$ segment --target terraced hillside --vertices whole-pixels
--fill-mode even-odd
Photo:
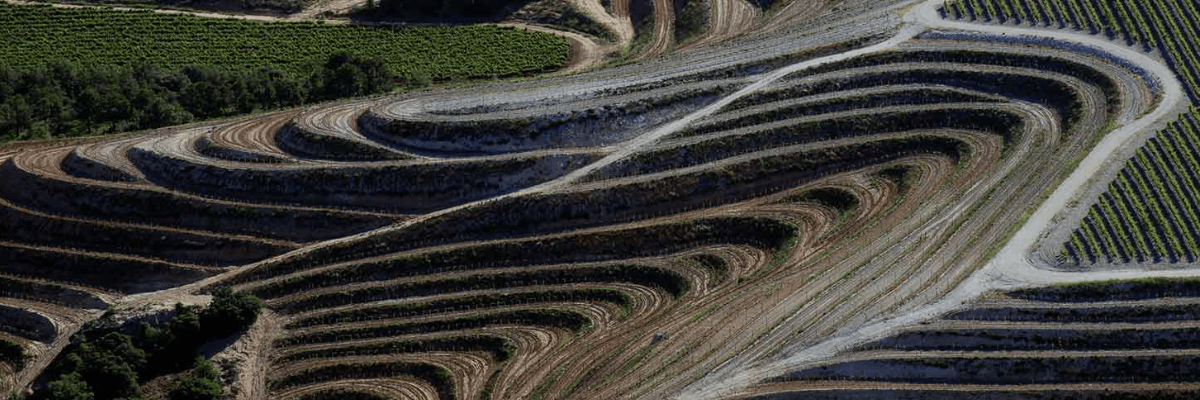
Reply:
[[[1060,233],[1054,236],[1066,244],[1045,249],[1046,253],[1062,250],[1058,257],[1059,268],[1067,269],[1115,268],[1131,263],[1168,266],[1196,263],[1198,237],[1194,226],[1200,221],[1195,214],[1196,206],[1190,203],[1196,182],[1188,173],[1196,168],[1194,144],[1195,108],[1200,88],[1196,81],[1200,46],[1196,34],[1200,27],[1190,15],[1198,8],[1194,1],[1108,1],[1094,2],[1005,0],[998,2],[962,1],[948,3],[943,13],[949,18],[1015,25],[1021,24],[1087,32],[1153,52],[1162,58],[1182,80],[1191,102],[1191,110],[1163,129],[1134,154],[1120,171],[1114,170],[1104,176],[1111,181],[1104,193],[1097,191],[1081,200],[1088,209],[1067,216],[1068,223],[1078,227],[1072,231]]]
[[[69,340],[71,333],[110,304],[122,309],[192,298],[222,286],[254,294],[270,308],[230,352],[239,360],[239,398],[331,398],[353,394],[401,398],[694,398],[723,396],[803,364],[790,356],[820,357],[806,350],[848,334],[925,315],[999,285],[999,279],[1052,281],[1024,255],[1056,212],[1123,140],[1159,120],[1183,99],[1179,83],[1161,63],[1112,43],[942,21],[932,0],[899,15],[888,7],[816,27],[583,75],[352,101],[109,139],[39,144],[0,152],[0,224],[1,305],[13,309],[12,340],[35,356],[6,386],[24,389]]]
[[[1198,395],[1194,372],[1197,361],[1197,280],[1147,279],[1139,280],[1092,282],[992,293],[964,309],[948,314],[941,318],[850,349],[840,355],[766,382],[735,397],[751,399],[985,399],[1191,399]]]

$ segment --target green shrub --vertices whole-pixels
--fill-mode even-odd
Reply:
[[[195,360],[193,370],[187,375],[179,379],[177,385],[170,393],[170,400],[217,400],[221,398],[223,390],[220,384],[220,375],[212,363],[203,357],[199,357]]]
[[[205,330],[218,334],[229,334],[246,330],[255,322],[262,308],[262,303],[257,297],[246,293],[237,293],[228,288],[221,288],[214,291],[212,303],[202,313],[200,321]]]
[[[49,383],[48,387],[49,395],[48,399],[55,400],[93,400],[95,397],[89,386],[81,377],[78,373],[70,373],[62,376],[58,379]]]

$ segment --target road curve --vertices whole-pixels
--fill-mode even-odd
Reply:
[[[912,8],[903,18],[905,26],[895,37],[870,49],[874,51],[891,47],[911,36],[909,32],[932,28],[970,31],[989,34],[1038,36],[1083,44],[1100,49],[1127,60],[1144,69],[1159,80],[1163,98],[1152,111],[1108,133],[1089,153],[1069,177],[1060,184],[994,258],[939,301],[894,317],[869,323],[853,332],[832,338],[811,347],[786,349],[779,359],[752,365],[728,363],[685,389],[677,399],[705,399],[720,398],[737,392],[764,379],[837,354],[858,344],[884,337],[899,328],[919,323],[958,308],[989,290],[1037,286],[1046,284],[1097,280],[1154,277],[1200,276],[1200,269],[1153,271],[1133,269],[1093,272],[1061,272],[1042,269],[1046,261],[1030,257],[1030,250],[1053,222],[1053,218],[1084,190],[1092,176],[1102,169],[1114,154],[1126,144],[1134,141],[1141,135],[1153,134],[1152,127],[1167,118],[1173,117],[1181,102],[1185,101],[1182,84],[1167,66],[1145,54],[1099,37],[1062,30],[1057,31],[1014,27],[1006,25],[980,25],[942,19],[937,10],[943,0],[929,0]]]

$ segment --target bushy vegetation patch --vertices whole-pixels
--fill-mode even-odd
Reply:
[[[114,64],[94,65],[95,60],[68,59],[47,64],[23,65],[15,61],[0,67],[0,142],[6,141],[103,134],[156,128],[207,119],[245,114],[257,111],[297,106],[313,102],[391,91],[395,79],[381,60],[354,57],[345,53],[336,53],[321,61],[308,62],[298,70],[282,70],[275,66],[240,69],[226,65],[199,64],[174,67],[146,61],[122,60]],[[0,22],[4,17],[5,4],[0,4]],[[5,45],[0,45],[0,54],[4,54]],[[91,46],[95,48],[117,48],[106,46]]]
[[[111,326],[105,318],[91,324],[79,333],[45,373],[50,381],[49,386],[34,393],[28,400],[93,399],[142,399],[140,385],[156,377],[189,370],[176,384],[171,393],[171,400],[218,400],[222,393],[219,374],[208,360],[197,358],[200,345],[246,330],[255,320],[261,309],[259,301],[250,295],[219,289],[208,307],[190,307],[177,304],[174,317],[161,326],[141,324],[141,331],[133,335],[123,333],[121,326]]]
[[[674,30],[676,43],[684,43],[693,38],[704,33],[708,29],[709,9],[711,0],[674,0],[675,9],[674,13],[675,17],[675,21]]]
[[[175,382],[175,386],[170,392],[170,400],[219,400],[223,398],[224,390],[221,384],[220,374],[210,361],[198,356],[193,365],[192,370]]]

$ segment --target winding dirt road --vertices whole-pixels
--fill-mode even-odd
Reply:
[[[1104,137],[1070,175],[1037,210],[991,261],[939,301],[895,317],[867,324],[848,334],[833,337],[814,346],[789,348],[779,358],[765,362],[743,359],[735,359],[690,386],[677,399],[708,399],[724,397],[763,380],[836,355],[858,344],[882,338],[903,327],[913,325],[959,308],[989,290],[1028,287],[1057,283],[1159,276],[1200,276],[1200,270],[1147,271],[1134,269],[1083,273],[1056,272],[1043,269],[1048,260],[1031,258],[1030,250],[1044,233],[1053,226],[1053,218],[1083,191],[1090,178],[1111,161],[1110,156],[1141,135],[1152,135],[1154,125],[1174,116],[1179,104],[1185,100],[1181,84],[1167,66],[1144,54],[1097,36],[1090,36],[1063,30],[1056,31],[1005,26],[981,25],[943,20],[936,9],[942,5],[941,0],[929,0],[911,9],[903,18],[905,25],[898,37],[907,37],[904,32],[932,28],[970,31],[1001,35],[1024,35],[1050,38],[1087,45],[1131,61],[1157,78],[1162,88],[1162,99],[1153,111],[1116,129]]]
[[[667,182],[675,176],[858,142],[855,138],[811,144],[759,149],[747,145],[745,152],[666,165],[662,170],[636,177],[603,174],[609,167],[702,140],[743,133],[737,130],[683,139],[671,138],[703,121],[722,121],[724,108],[749,96],[796,86],[806,70],[874,53],[918,49],[932,40],[912,40],[930,28],[967,30],[1000,35],[1025,34],[1083,43],[1127,59],[1157,76],[1164,91],[1156,109],[1130,122],[1143,108],[1131,105],[1117,122],[1129,122],[1106,137],[995,257],[972,276],[968,267],[984,264],[982,249],[1006,236],[1012,210],[1032,209],[1030,202],[1056,182],[1068,156],[1045,161],[1059,143],[1081,155],[1080,139],[1069,135],[1053,106],[1025,101],[907,105],[825,114],[820,119],[890,111],[983,110],[1012,114],[1024,124],[1010,143],[1000,134],[941,129],[921,135],[952,138],[971,150],[969,158],[954,152],[923,154],[817,178],[791,193],[766,192],[761,197],[660,214],[655,209],[632,222],[615,220],[607,225],[497,239],[482,236],[482,241],[523,243],[720,216],[777,218],[801,228],[791,252],[778,254],[735,246],[706,246],[688,251],[711,251],[733,261],[729,277],[720,282],[696,267],[675,265],[672,257],[631,260],[676,270],[686,281],[730,286],[698,289],[674,301],[651,287],[630,288],[635,311],[626,316],[610,305],[571,301],[552,306],[590,319],[598,327],[572,339],[539,329],[513,339],[523,349],[543,349],[520,353],[517,370],[498,375],[512,398],[528,398],[536,387],[517,383],[561,374],[572,379],[548,380],[547,392],[574,399],[586,388],[595,399],[629,394],[642,398],[665,398],[689,384],[679,398],[713,398],[730,394],[768,378],[840,355],[842,351],[953,309],[989,290],[1058,282],[1148,275],[1138,270],[1083,274],[1047,272],[1038,268],[1044,262],[1028,253],[1057,214],[1124,145],[1149,131],[1144,129],[1172,113],[1182,101],[1180,85],[1166,67],[1139,53],[1102,40],[1076,34],[942,21],[935,11],[939,1],[930,0],[909,11],[895,35],[882,43],[739,78],[736,87],[679,112],[656,128],[645,127],[590,150],[537,150],[544,152],[596,151],[584,167],[547,173],[545,183],[507,185],[509,193],[480,200],[475,198],[365,233],[315,243],[260,262],[227,269],[203,269],[214,276],[181,287],[125,297],[116,302],[125,307],[180,298],[214,283],[233,284],[246,289],[355,267],[362,262],[410,255],[442,246],[468,248],[480,244],[468,235],[459,243],[428,243],[349,255],[347,259],[314,258],[311,265],[286,265],[309,255],[367,239],[404,238],[406,228],[426,229],[437,218],[521,196],[544,197],[593,191],[638,180]],[[129,191],[155,191],[198,202],[211,200],[151,185],[170,181],[155,174],[198,166],[241,173],[299,173],[321,164],[328,168],[474,163],[479,159],[335,162],[286,158],[290,152],[273,144],[276,132],[296,115],[286,113],[230,124],[227,130],[199,130],[98,147],[80,154],[127,169],[135,183],[112,183],[73,177],[60,166],[72,149],[59,147],[36,155],[13,155],[10,164],[59,181]],[[684,77],[718,64],[714,55],[711,65],[698,58],[652,61],[633,70],[605,70],[582,81],[533,82],[515,91],[499,85],[427,96],[362,102],[299,113],[297,125],[345,143],[369,143],[372,137],[357,134],[359,115],[386,107],[400,121],[472,120],[468,113],[492,122],[523,107],[545,112],[606,106],[595,99],[656,78]],[[292,318],[328,312],[297,308],[301,313],[267,314],[233,353],[253,375],[242,375],[244,398],[268,396],[266,375],[298,374],[304,366],[339,365],[350,357],[286,365],[273,357],[271,338],[285,336],[284,331],[339,331],[339,324],[299,329],[288,326]],[[359,288],[376,289],[513,273],[517,265],[410,277],[388,273],[325,283],[316,278],[312,287],[294,284],[295,295],[281,289],[269,303],[276,306],[308,296]],[[1079,93],[1083,131],[1090,133],[1106,115],[1104,94],[1089,81],[1058,73],[1000,67],[947,65],[935,66],[993,76],[1006,72],[1053,79]],[[446,366],[458,386],[477,392],[495,366],[486,358],[469,351],[452,354],[385,356],[378,360],[427,362]],[[858,210],[847,214],[794,197],[809,187],[840,187],[857,198]],[[279,155],[281,165],[208,158],[196,147],[202,138],[232,150],[245,149]],[[665,328],[673,339],[647,349],[653,357],[634,360],[626,349]],[[1000,183],[1028,164],[1054,172],[1053,178]],[[914,181],[883,176],[881,169],[901,165],[920,171]],[[856,74],[915,69],[909,63],[847,71]],[[161,168],[126,162],[128,152],[163,163]],[[432,392],[414,387],[376,389],[429,397]],[[280,264],[282,275],[252,283],[257,274]],[[580,266],[536,265],[519,266],[535,273]],[[381,326],[401,319],[348,322],[345,327]],[[919,307],[887,320],[867,320],[876,315],[897,315],[892,307]],[[818,343],[799,341],[801,330],[816,341],[833,332],[849,332]],[[286,395],[317,390],[318,386],[300,385],[281,389]],[[824,247],[825,234],[847,240],[847,245]],[[752,55],[771,44],[766,40],[740,50]],[[654,69],[671,61],[683,66],[673,73]],[[472,310],[457,310],[429,320],[474,314]],[[750,107],[744,113],[773,110],[776,105]],[[533,310],[542,306],[510,306],[495,310]],[[735,326],[762,336],[748,337],[728,328]],[[368,299],[387,302],[401,297],[381,290],[389,296]],[[483,98],[475,111],[469,111],[472,96]],[[1137,97],[1121,101],[1136,105],[1148,103]],[[1007,45],[984,45],[1001,54]],[[858,241],[855,230],[873,230]],[[635,95],[615,94],[613,98],[636,100]],[[668,354],[688,354],[693,359],[669,358]],[[910,132],[879,137],[902,138]],[[835,258],[814,261],[831,252]],[[1141,90],[1130,83],[1124,91]],[[873,27],[857,26],[859,34]]]

